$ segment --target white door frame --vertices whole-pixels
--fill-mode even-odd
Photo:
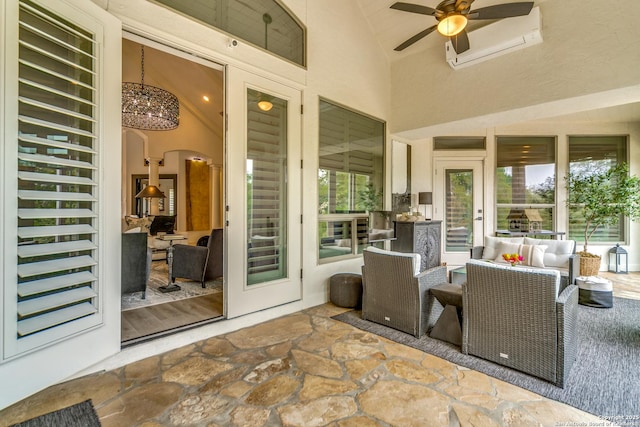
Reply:
[[[474,157],[465,158],[455,157],[436,157],[434,160],[434,193],[433,218],[442,221],[441,260],[449,266],[455,266],[464,265],[470,257],[469,251],[459,252],[446,251],[446,242],[447,234],[446,230],[445,205],[446,196],[445,191],[445,171],[449,169],[469,169],[473,171],[473,215],[474,219],[473,224],[472,241],[473,246],[482,245],[484,238],[484,224],[486,220],[486,214],[484,206],[484,169],[485,163],[484,158]]]

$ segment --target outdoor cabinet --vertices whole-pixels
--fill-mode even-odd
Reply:
[[[418,221],[414,222],[394,221],[395,235],[396,239],[391,241],[391,250],[399,252],[412,253],[417,253],[421,255],[421,271],[438,266],[439,266],[441,261],[440,249],[441,245],[441,221]]]

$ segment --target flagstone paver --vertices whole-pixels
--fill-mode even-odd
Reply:
[[[234,426],[330,426],[334,427],[443,426],[557,426],[601,421],[594,416],[436,357],[357,329],[329,318],[345,310],[328,303],[301,312],[196,343],[107,372],[88,376],[53,386],[0,412],[0,427],[8,425],[91,398],[104,426],[125,426],[146,427],[184,425],[199,427]]]

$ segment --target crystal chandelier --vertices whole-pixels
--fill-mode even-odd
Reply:
[[[124,82],[122,85],[122,125],[125,127],[146,130],[171,130],[177,128],[179,124],[179,102],[177,97],[164,89],[144,84],[144,46],[141,46],[141,83]]]

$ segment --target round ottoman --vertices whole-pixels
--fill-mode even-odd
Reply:
[[[363,289],[362,284],[362,277],[360,274],[348,273],[341,273],[333,275],[330,279],[330,301],[335,305],[340,307],[355,308],[361,306]]]
[[[581,276],[576,278],[576,283],[579,288],[579,304],[593,307],[604,308],[609,308],[613,306],[612,286],[612,282],[603,278],[595,276]]]

